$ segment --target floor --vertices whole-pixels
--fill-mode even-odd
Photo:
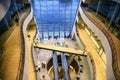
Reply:
[[[114,56],[116,56],[117,58],[113,58],[113,65],[112,65],[114,69],[116,67],[117,67],[116,70],[114,71],[114,75],[118,75],[118,72],[120,68],[119,65],[120,65],[120,58],[119,58],[120,57],[120,54],[119,53],[120,53],[120,47],[119,46],[120,46],[120,41],[118,37],[119,36],[119,32],[120,32],[119,29],[114,29],[114,26],[111,25],[111,27],[108,29],[108,26],[105,25],[109,25],[109,21],[106,21],[106,18],[101,18],[101,15],[98,14],[97,16],[94,16],[94,13],[93,12],[86,12],[88,16],[88,15],[97,21],[98,23],[102,24],[103,27],[106,26],[106,29],[110,35],[110,36],[112,40],[110,42],[113,42],[114,43],[114,45],[112,44],[113,46],[111,46],[112,47],[114,46],[115,49],[116,50],[116,52],[113,50],[114,51],[113,54]],[[103,23],[105,24],[103,25]],[[97,19],[97,18],[99,18]],[[98,20],[98,19],[100,19]],[[100,22],[101,21],[101,22]],[[103,21],[104,21],[104,22]],[[103,23],[102,23],[103,22]]]
[[[44,44],[48,44],[45,46],[49,45],[60,46],[62,46],[62,44],[64,44],[68,46],[69,47],[76,49],[76,48],[79,49],[78,45],[77,47],[76,45],[77,45],[76,41],[74,41],[70,39],[56,39],[58,40],[54,39],[49,39],[51,40],[44,40],[40,41]],[[36,54],[38,58],[38,65],[39,63],[41,67],[42,63],[45,63],[47,67],[48,60],[49,61],[52,57],[52,51],[41,49],[36,48],[35,51],[36,49]],[[80,76],[80,79],[83,80],[90,80],[90,72],[86,57],[82,56],[81,57],[82,61],[78,64],[80,64],[84,66],[83,72]],[[40,74],[42,80],[42,75],[46,75],[45,78],[45,80],[51,80],[51,78],[48,74],[48,72],[46,68],[44,70],[42,67],[40,72],[41,76]],[[71,79],[71,80],[75,80],[75,77]],[[58,51],[57,55],[60,54]],[[77,61],[77,56],[75,58]],[[71,75],[75,75],[73,74],[71,73]],[[59,42],[59,45],[58,44]]]
[[[36,28],[37,27],[33,26],[31,28],[26,30],[26,43],[27,41],[26,45],[27,43],[27,47],[28,61],[28,80],[36,80],[36,76],[34,67],[32,54],[31,50],[32,42],[35,40],[33,40],[36,32]],[[29,34],[30,37],[28,37]],[[31,23],[31,22],[30,21],[30,23]],[[28,26],[29,26],[29,25],[28,24]]]
[[[73,54],[84,55],[85,54],[86,56],[87,52],[80,49],[78,49],[75,47],[76,48],[71,48],[69,45],[68,47],[69,43],[68,45],[64,44],[64,42],[61,43],[59,42],[55,43],[50,44],[52,45],[48,45],[41,43],[34,43],[33,46],[39,48],[44,49],[57,51],[67,53]],[[60,47],[64,45],[66,47]],[[59,45],[60,45],[60,46],[59,47]]]
[[[18,26],[16,26],[10,36],[7,40],[4,45],[5,47],[4,58],[2,60],[2,64],[0,68],[0,78],[4,80],[15,80],[17,75],[19,63],[20,58],[21,44],[21,40],[19,36],[20,36],[20,27]],[[94,61],[95,61],[96,73],[96,80],[106,80],[106,66],[103,62],[99,56],[97,52],[94,48],[93,44],[89,37],[85,31],[86,30],[80,29],[79,28],[78,33],[85,45],[86,46],[86,50],[90,52],[93,57]],[[29,80],[33,80],[37,79],[35,77],[35,73],[33,65],[32,57],[30,48],[31,44],[33,38],[27,38],[28,47],[29,63]],[[44,60],[47,64],[47,62],[51,57],[52,54],[47,53],[51,51],[41,50],[37,50],[40,51],[38,55],[38,59],[39,61],[43,61],[44,63]],[[76,48],[76,42],[72,41],[71,43],[70,39],[66,39],[65,41],[63,40],[59,40],[62,42],[68,45],[68,47],[75,48],[79,49],[78,46]],[[46,41],[42,41],[42,43],[56,45],[53,43],[54,41],[57,45],[57,41],[51,40],[49,43],[46,39]],[[87,70],[83,72],[85,72],[86,73],[82,76],[84,76],[84,78],[80,77],[83,78],[80,80],[88,80],[91,78],[86,77],[87,72],[86,71],[89,71],[86,69],[83,70]],[[47,74],[47,72],[44,68],[42,71],[41,69],[42,74]],[[33,34],[31,35],[34,36],[35,32],[33,31],[29,34]],[[49,76],[48,78],[47,76],[48,79],[45,80],[50,80]],[[82,63],[85,65],[87,64]],[[48,54],[48,56],[45,55]],[[85,60],[84,57],[83,60]],[[88,79],[85,79],[86,78]]]
[[[84,29],[79,28],[78,31],[79,36],[83,42],[86,47],[86,51],[87,49],[88,53],[89,51],[92,56],[95,63],[94,64],[96,68],[96,74],[95,79],[98,80],[106,80],[106,66],[102,60],[94,47],[94,45],[92,41],[89,36]]]
[[[11,27],[12,30],[13,28],[12,33],[9,29],[6,35],[4,33],[5,38],[2,38],[6,41],[3,41],[4,51],[3,55],[1,57],[0,64],[1,62],[0,73],[0,78],[3,80],[15,80],[17,76],[19,63],[20,59],[21,49],[21,38],[20,27],[19,25],[15,25],[12,29]],[[25,14],[25,12],[23,12],[21,16],[21,20],[22,18]]]

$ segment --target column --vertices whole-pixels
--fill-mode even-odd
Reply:
[[[116,6],[112,16],[110,22],[108,26],[108,29],[110,29],[111,23],[112,25],[113,19],[114,19],[119,8],[119,3],[116,3]]]
[[[49,27],[48,30],[47,34],[48,32],[48,41],[49,39]]]
[[[62,68],[64,73],[64,80],[70,80],[70,76],[68,68],[68,61],[67,63],[66,55],[63,53],[61,53]]]
[[[95,16],[96,15],[97,15],[100,7],[101,1],[102,0],[99,0],[96,12]]]
[[[54,75],[54,80],[59,80],[58,69],[58,65],[57,54],[56,55],[55,51],[53,51],[53,63]]]
[[[59,26],[59,38],[61,38],[60,35],[61,37],[60,32],[60,23]],[[60,17],[59,16],[59,18],[60,18]],[[60,21],[60,20],[59,19],[59,21]]]

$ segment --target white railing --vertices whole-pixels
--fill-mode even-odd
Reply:
[[[32,20],[33,16],[33,11],[32,8],[30,13],[25,20],[22,27],[23,35],[24,43],[25,53],[24,51],[25,55],[24,67],[23,76],[23,80],[28,80],[28,51],[27,53],[28,49],[27,51],[28,46],[27,48],[26,34],[25,36],[26,32],[26,29],[30,21]]]

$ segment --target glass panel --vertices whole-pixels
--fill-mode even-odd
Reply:
[[[64,38],[64,32],[60,32],[60,38]]]
[[[39,34],[40,39],[42,39],[42,33]]]
[[[54,32],[49,32],[49,38],[54,38],[53,33]]]
[[[43,33],[44,39],[48,39],[48,34],[49,33],[45,32]]]
[[[78,7],[79,1],[80,0],[32,0],[32,5],[34,12],[35,17],[36,19],[37,25],[39,29],[40,32],[44,32],[43,33],[44,38],[48,38],[48,35],[50,35],[53,37],[53,35],[58,36],[60,35],[60,37],[64,37],[64,32],[68,31],[67,32],[66,34],[67,36],[69,31],[69,34],[72,30],[72,25],[74,22],[75,17],[76,15],[76,11]],[[48,33],[49,31],[49,34]]]
[[[59,37],[59,32],[54,32],[54,36],[56,37]]]

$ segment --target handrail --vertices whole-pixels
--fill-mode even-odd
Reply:
[[[76,28],[76,32],[75,30],[76,36],[78,36],[79,40],[82,44],[82,45],[84,48],[85,50],[86,47],[82,40],[81,39],[78,34],[78,26],[74,27]]]
[[[24,41],[23,37],[22,28],[25,18],[27,17],[30,12],[30,8],[27,12],[19,22],[20,24],[21,30],[20,28],[21,32],[21,40],[22,38],[21,45],[22,43],[21,47],[21,51],[20,58],[18,71],[17,75],[16,80],[22,80],[23,75],[24,65],[25,56],[24,53],[25,52],[24,48],[25,50],[24,45]]]
[[[34,67],[36,70],[37,60],[36,60],[37,55],[35,54],[35,49],[32,43],[31,48],[32,51],[31,51],[32,52],[32,58],[33,58]],[[37,80],[40,80],[40,76],[39,75],[41,74],[39,72],[36,72],[36,78]],[[36,29],[36,32],[33,38],[33,42],[34,41],[37,35],[37,32],[38,30]],[[37,27],[36,27],[37,28]]]
[[[90,76],[94,78],[90,80],[95,80],[95,76],[96,76],[96,66],[95,66],[95,62],[94,62],[92,55],[90,53],[87,53],[87,56],[89,56],[90,57],[91,62],[93,66],[93,76]],[[78,36],[79,39],[82,43],[84,47],[84,49],[86,47],[81,39],[79,36],[79,34],[78,34],[78,27],[75,25],[76,26],[75,28],[76,28],[76,31],[75,32],[76,32],[76,36]],[[79,18],[78,18],[79,19]],[[92,73],[92,72],[91,73]],[[92,74],[91,75],[92,75]]]
[[[93,75],[91,74],[92,76],[91,77],[94,79],[91,79],[91,80],[95,80],[95,76],[96,76],[96,66],[95,66],[95,63],[91,54],[90,53],[87,53],[87,56],[89,56],[90,57],[90,59],[93,66]],[[78,33],[78,29],[77,29],[78,27],[76,26],[76,33],[77,35],[76,36],[78,36],[79,40],[83,41],[80,38]],[[84,43],[82,42],[84,46],[85,47]],[[92,72],[91,73],[92,73]]]
[[[85,10],[83,10],[85,14],[89,19],[90,20],[103,32],[109,42],[113,55],[112,53],[112,68],[114,64],[115,66],[117,63],[117,68],[119,65],[115,58],[117,56],[116,52],[117,53],[116,47],[114,42],[111,36],[107,30],[100,24],[92,17],[86,14]],[[117,71],[119,71],[118,67],[116,70]],[[113,67],[113,69],[114,69],[114,68]],[[114,72],[114,74],[115,74],[115,73]]]

